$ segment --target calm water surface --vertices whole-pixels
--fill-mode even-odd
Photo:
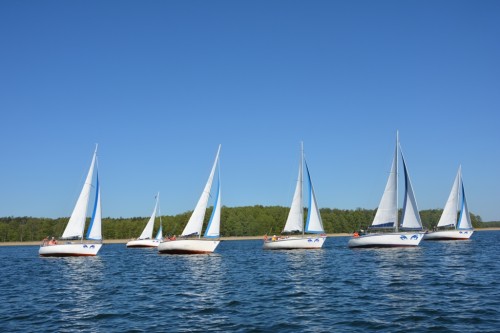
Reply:
[[[153,249],[126,249],[124,244],[104,245],[97,258],[40,258],[35,246],[0,247],[0,328],[5,332],[53,331],[58,332],[341,332],[500,332],[500,290],[498,282],[500,275],[500,231],[475,232],[471,241],[422,242],[420,247],[408,249],[347,249],[347,237],[328,238],[322,250],[262,251],[262,241],[223,241],[212,255],[177,256],[160,255]]]

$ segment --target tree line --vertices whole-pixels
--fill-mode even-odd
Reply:
[[[289,207],[275,206],[257,206],[233,207],[223,207],[221,214],[221,236],[257,236],[267,234],[279,234],[283,227],[289,211]],[[38,241],[47,236],[59,237],[64,231],[68,218],[58,218],[54,219],[30,217],[1,217],[0,222],[0,242],[17,241]],[[353,210],[322,208],[320,211],[326,233],[351,233],[356,230],[365,229],[370,225],[374,217],[376,210],[358,208]],[[104,239],[130,239],[138,237],[150,217],[112,218],[108,217],[102,219],[102,231]],[[173,216],[161,216],[164,235],[180,235],[192,212],[186,212]],[[431,229],[436,226],[442,213],[442,209],[420,210],[421,217],[425,228]],[[470,214],[474,228],[492,226],[490,222],[485,226],[479,215]],[[204,229],[206,226],[213,207],[209,207],[205,218]],[[158,230],[160,223],[160,218],[156,217],[154,232]]]

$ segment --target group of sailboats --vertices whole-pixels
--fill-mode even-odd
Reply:
[[[399,134],[397,134],[396,147],[388,180],[374,219],[367,233],[363,234],[355,233],[348,243],[350,248],[373,247],[397,247],[418,246],[423,239],[428,240],[467,239],[474,233],[465,198],[465,192],[461,178],[461,167],[458,173],[448,200],[436,230],[430,232],[423,229],[422,223],[410,178],[407,165],[404,158],[399,140]],[[399,224],[398,213],[398,167],[399,155],[402,160],[405,184],[404,200],[401,219]],[[459,220],[457,225],[457,208],[460,189],[462,202]]]
[[[460,167],[440,220],[435,230],[424,232],[408,170],[397,135],[395,151],[388,180],[374,219],[367,233],[356,234],[348,241],[348,247],[354,248],[367,247],[395,247],[418,246],[421,240],[469,239],[473,232]],[[177,238],[163,238],[161,217],[158,192],[153,212],[139,238],[127,242],[126,247],[156,247],[159,253],[174,254],[193,254],[214,252],[220,242],[221,190],[219,157],[221,146],[219,145],[208,180],[194,210],[181,235]],[[101,206],[96,146],[85,182],[66,227],[59,241],[44,242],[39,249],[39,256],[96,256],[102,245],[101,220]],[[304,156],[303,146],[301,143],[299,170],[295,191],[289,213],[281,235],[265,236],[263,248],[267,250],[312,249],[321,249],[326,237],[308,166]],[[400,156],[403,165],[404,181],[404,201],[400,224],[398,217],[398,170]],[[216,172],[217,170],[217,184],[212,213],[202,237],[203,222]],[[95,193],[92,217],[85,238],[84,231],[88,205],[93,188]],[[307,217],[304,222],[304,188],[308,194]],[[153,239],[154,224],[157,214],[160,218],[160,228]],[[307,177],[304,182],[304,165]],[[457,219],[458,208],[460,212]]]

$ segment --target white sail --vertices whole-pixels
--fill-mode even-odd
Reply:
[[[219,167],[218,180],[217,193],[215,197],[215,201],[213,210],[205,232],[204,237],[209,238],[218,238],[220,235],[220,227],[221,205],[221,194],[220,173],[220,169]]]
[[[187,224],[182,233],[182,236],[186,236],[194,234],[201,235],[201,231],[206,210],[209,198],[214,175],[216,167],[218,162],[219,154],[221,147],[220,144],[215,159],[210,175],[203,191],[193,212]]]
[[[102,240],[102,231],[101,233],[102,225],[101,200],[99,179],[97,170],[96,183],[96,194],[94,208],[91,220],[87,234],[87,239],[96,240]]]
[[[310,233],[324,233],[324,230],[320,213],[317,203],[315,194],[311,178],[307,164],[307,162],[305,162],[306,169],[308,182],[309,186],[309,199],[308,214],[306,222],[305,232]]]
[[[68,223],[62,235],[62,239],[79,238],[79,239],[83,238],[83,234],[85,225],[87,211],[88,201],[89,201],[92,183],[93,172],[97,154],[97,146],[92,159],[91,165],[86,178],[84,185],[77,201]]]
[[[403,213],[401,219],[401,227],[408,229],[422,229],[422,225],[416,200],[407,168],[402,152],[401,151],[401,155],[403,163],[405,179],[405,198],[403,208]]]
[[[443,210],[443,212],[437,225],[437,227],[451,226],[456,226],[457,218],[458,205],[459,195],[459,186],[460,180],[461,168],[459,168],[450,193],[447,201]]]
[[[472,223],[468,209],[467,202],[465,194],[465,191],[462,179],[461,180],[461,184],[462,204],[459,219],[457,225],[457,229],[473,229]]]
[[[372,224],[373,227],[396,227],[398,219],[397,196],[397,176],[398,148],[398,144],[397,142],[395,152],[392,164],[390,173],[387,181],[385,189]]]
[[[140,239],[152,239],[154,224],[156,216],[158,201],[159,193],[156,197],[156,201],[154,209],[152,214],[149,220],[139,238]]]
[[[299,166],[299,170],[298,177],[294,194],[291,206],[283,232],[292,232],[296,231],[303,232],[303,225],[304,221],[303,216],[302,188],[303,178],[303,150],[301,144],[301,154]]]

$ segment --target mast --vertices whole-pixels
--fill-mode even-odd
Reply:
[[[395,163],[396,169],[395,167],[396,177],[396,216],[395,231],[398,232],[399,228],[399,211],[398,206],[399,208],[398,197],[398,162],[399,136],[399,131],[397,130],[396,140],[395,159]]]
[[[156,236],[156,239],[161,240],[163,238],[162,231],[162,222],[161,217],[160,200],[160,192],[158,192],[157,195],[158,209],[158,213],[160,221],[160,226]]]
[[[304,156],[303,143],[301,140],[301,150],[300,167],[299,180],[301,188],[303,189],[303,170]],[[303,227],[302,230],[302,234],[304,237],[305,231],[305,224],[303,216],[303,190],[300,191],[300,196],[301,210],[300,208],[301,214],[301,219]]]
[[[462,186],[461,166],[462,165],[459,165],[458,176],[457,196],[457,198],[461,199],[460,198],[460,194]],[[461,216],[461,209],[462,211],[460,204],[461,200],[457,200],[456,201],[456,207],[455,212],[456,214],[459,210]],[[459,220],[458,222],[455,218],[455,222],[456,221],[454,226],[456,231],[458,224]],[[456,215],[455,213],[455,217],[456,219]],[[462,200],[463,202],[463,197]]]

